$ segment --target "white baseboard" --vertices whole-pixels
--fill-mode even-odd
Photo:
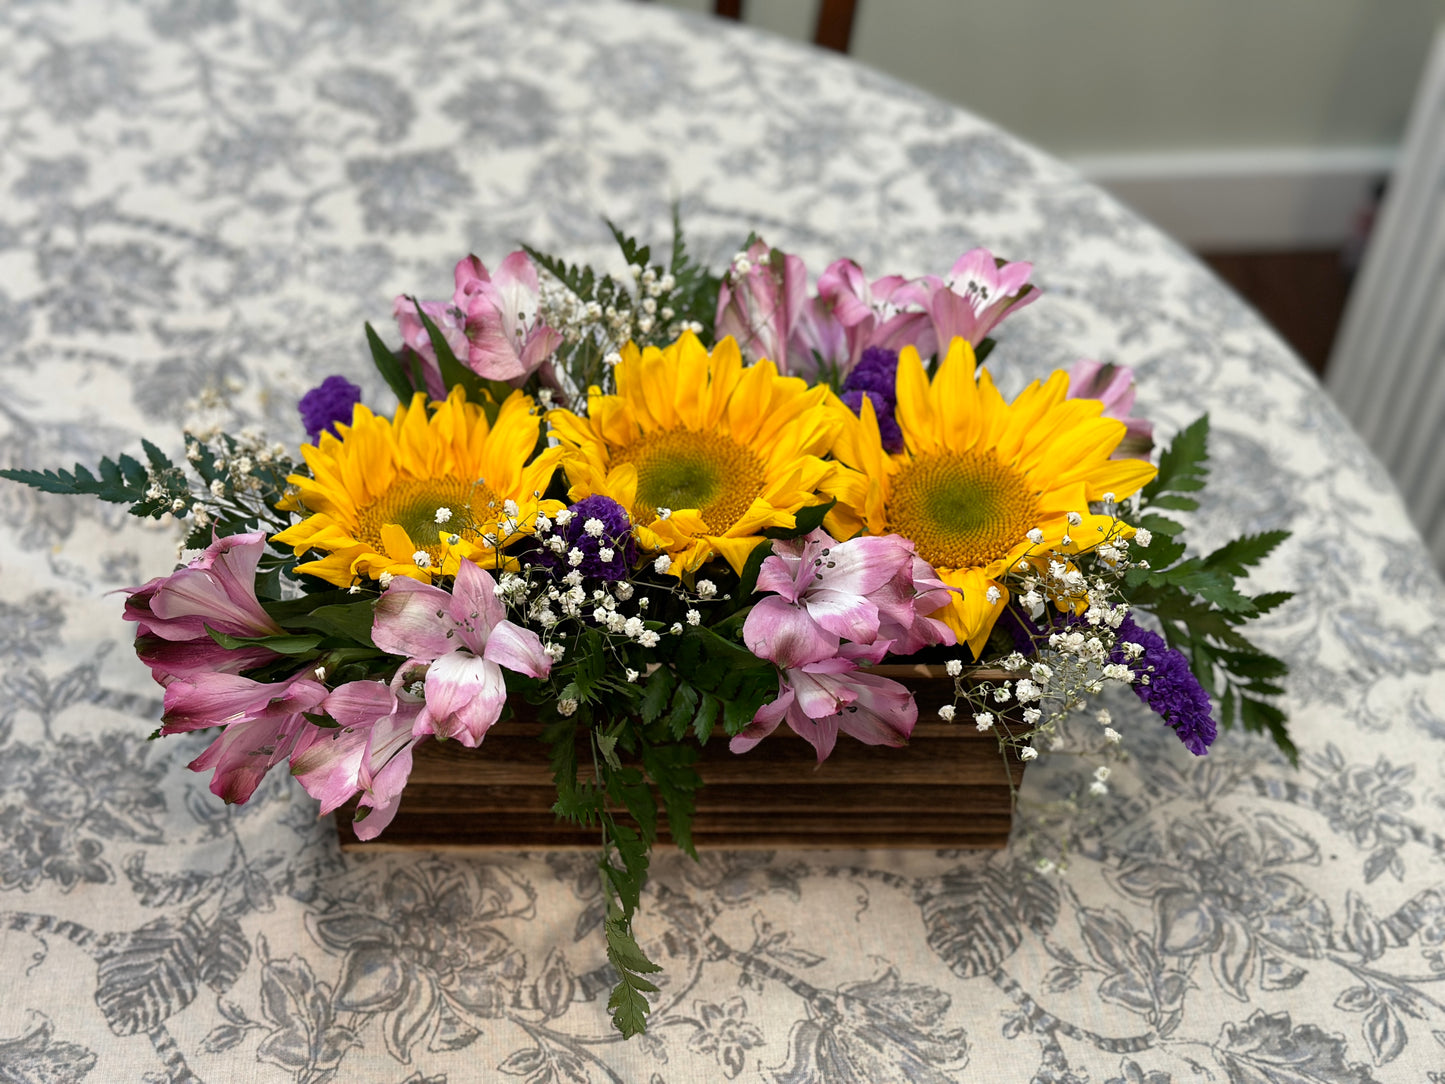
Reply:
[[[1394,147],[1362,147],[1321,150],[1294,149],[1075,156],[1070,162],[1086,176],[1183,243],[1199,250],[1337,247],[1346,242],[1357,232],[1359,216],[1369,205],[1374,186],[1392,171],[1398,153]]]

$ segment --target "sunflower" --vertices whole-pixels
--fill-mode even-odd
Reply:
[[[826,501],[816,491],[838,468],[822,459],[842,422],[829,405],[827,387],[809,388],[802,379],[781,377],[772,361],[763,360],[745,369],[735,340],[724,337],[709,354],[694,334],[688,333],[665,349],[626,347],[615,371],[617,395],[591,390],[586,419],[561,409],[548,415],[552,430],[565,452],[563,463],[573,501],[596,494],[608,496],[629,510],[641,545],[668,552],[675,574],[695,570],[717,553],[739,571],[766,529],[793,527],[797,510]]]
[[[962,591],[938,616],[979,656],[1009,596],[1002,578],[1017,562],[1051,552],[1083,553],[1123,530],[1108,516],[1091,514],[1088,505],[1110,491],[1122,500],[1155,477],[1156,468],[1142,460],[1109,458],[1127,432],[1123,422],[1100,416],[1104,405],[1095,400],[1068,399],[1069,376],[1058,370],[1044,383],[1035,382],[1006,404],[986,371],[978,375],[972,346],[956,337],[931,382],[914,347],[901,352],[896,381],[897,419],[905,445],[902,454],[884,452],[871,402],[865,399],[861,418],[848,412],[833,455],[854,470],[839,474],[825,489],[839,499],[826,524],[835,536],[897,533],[911,540],[920,556],[934,566],[941,579]],[[1036,528],[1043,536],[1037,543],[1027,538]],[[1077,513],[1081,522],[1070,526],[1069,513]]]
[[[561,502],[540,500],[555,470],[561,449],[547,449],[533,459],[541,428],[530,398],[516,391],[503,402],[492,425],[481,406],[467,402],[459,387],[444,401],[429,403],[421,392],[387,420],[357,403],[350,426],[337,424],[338,437],[323,432],[318,443],[301,448],[311,474],[288,477],[295,490],[289,508],[309,513],[307,518],[273,537],[275,541],[293,547],[298,556],[311,549],[326,554],[296,568],[341,587],[386,573],[430,582],[434,576],[453,575],[463,557],[487,568],[507,564],[498,551],[531,529],[538,512],[553,513]]]

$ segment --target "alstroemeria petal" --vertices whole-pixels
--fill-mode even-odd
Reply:
[[[511,670],[537,678],[545,678],[550,672],[552,660],[545,652],[541,641],[535,632],[503,619],[490,630],[482,658]]]
[[[811,719],[795,708],[788,716],[789,725],[798,735],[808,741],[815,749],[819,763],[825,760],[831,753],[835,745],[839,728],[838,724],[839,716],[835,715],[817,719]]]
[[[309,795],[320,803],[319,814],[325,816],[335,811],[357,792],[359,776],[369,741],[370,728],[349,726],[329,729],[315,728],[300,741],[291,757],[291,771]]]
[[[215,769],[209,789],[228,803],[244,803],[252,795],[267,771],[289,755],[295,736],[295,717],[277,716],[244,721],[227,726],[221,735],[187,766],[197,772]]]
[[[376,604],[373,615],[373,641],[382,651],[429,661],[453,650],[455,645],[446,635],[455,628],[452,621],[437,614],[446,615],[452,613],[452,596],[447,592],[405,576],[396,576]]]
[[[491,725],[499,718],[506,696],[505,684],[498,664],[462,651],[454,651],[437,658],[430,667],[425,680],[426,704],[437,735],[454,738],[470,748],[478,745]]]
[[[379,719],[390,715],[396,710],[397,702],[395,695],[386,683],[378,681],[356,681],[343,684],[330,692],[321,707],[345,727],[369,726]]]
[[[869,644],[877,638],[879,630],[879,608],[864,596],[828,590],[819,590],[808,595],[804,601],[804,608],[815,623],[828,632],[843,639]]]
[[[352,826],[358,839],[365,841],[376,838],[390,823],[394,817],[413,764],[413,750],[415,741],[406,745],[392,757],[373,779],[371,788],[358,803],[359,807],[369,807],[373,811],[367,816]]]
[[[459,566],[453,589],[450,611],[456,620],[471,624],[475,631],[469,634],[463,628],[457,632],[474,652],[479,654],[491,628],[505,619],[505,610],[496,594],[496,583],[490,574],[470,560],[462,560]]]
[[[743,632],[744,643],[754,655],[774,662],[783,667],[799,666],[836,655],[839,645],[839,637],[817,625],[803,607],[790,604],[778,596],[769,596],[756,603],[744,623]]]
[[[857,697],[837,718],[839,727],[857,740],[869,745],[904,746],[916,725],[917,707],[913,697],[905,686],[893,680],[862,672],[855,672],[844,677]]]
[[[752,721],[745,729],[731,739],[729,745],[730,751],[736,754],[746,753],[774,731],[793,706],[795,699],[795,694],[789,685],[780,682],[779,691],[775,700],[758,708]]]

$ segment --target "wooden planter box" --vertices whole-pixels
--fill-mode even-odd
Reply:
[[[970,720],[945,723],[936,716],[940,705],[953,702],[953,682],[939,666],[889,665],[871,671],[903,682],[913,689],[920,717],[907,748],[869,747],[841,734],[831,757],[818,766],[814,748],[783,724],[748,754],[732,755],[725,737],[717,733],[702,750],[697,768],[705,783],[698,795],[692,838],[698,848],[1001,848],[1007,844],[1012,818],[1011,782],[1020,783],[1025,766],[1011,753],[1005,759],[994,733],[979,733]],[[409,782],[395,819],[377,840],[363,844],[352,833],[350,805],[337,812],[337,825],[343,849],[511,849],[596,848],[599,832],[558,821],[551,810],[556,795],[539,722],[515,719],[496,725],[477,750],[435,741],[418,745]],[[1003,672],[978,671],[972,680],[998,680]]]

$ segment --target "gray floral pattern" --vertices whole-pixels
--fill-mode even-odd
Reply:
[[[1083,354],[1136,367],[1141,412],[1168,432],[1208,409],[1216,436],[1213,480],[1193,529],[1201,545],[1280,526],[1296,532],[1257,579],[1299,595],[1265,621],[1259,638],[1292,663],[1287,702],[1303,757],[1295,770],[1259,739],[1237,734],[1194,761],[1128,695],[1108,704],[1135,757],[1113,774],[1114,795],[1059,828],[1048,802],[1080,791],[1088,771],[1064,761],[1031,768],[1016,846],[1009,852],[748,852],[658,856],[638,933],[665,970],[649,1034],[625,1045],[608,1028],[597,869],[587,854],[339,853],[332,825],[288,778],[270,779],[246,807],[224,807],[186,767],[205,738],[150,742],[160,693],[130,654],[114,590],[169,568],[177,536],[108,507],[0,487],[0,1079],[430,1083],[498,1079],[522,1084],[1027,1080],[1060,1084],[1360,1084],[1445,1079],[1445,668],[1441,584],[1382,472],[1302,367],[1251,313],[1173,244],[1061,167],[977,119],[836,57],[648,6],[574,0],[389,3],[382,0],[44,0],[0,5],[0,455],[5,466],[61,466],[151,439],[176,452],[182,420],[261,426],[288,443],[301,437],[295,398],[332,371],[369,383],[361,323],[384,327],[396,292],[445,293],[452,261],[468,249],[493,262],[522,239],[592,260],[607,253],[603,216],[660,237],[677,199],[697,252],[722,262],[754,227],[816,269],[847,254],[876,274],[938,272],[974,243],[1035,264],[1046,298],[1006,324],[990,366],[1006,390]],[[1068,876],[1039,878],[1025,858],[1029,828],[1067,834]]]

